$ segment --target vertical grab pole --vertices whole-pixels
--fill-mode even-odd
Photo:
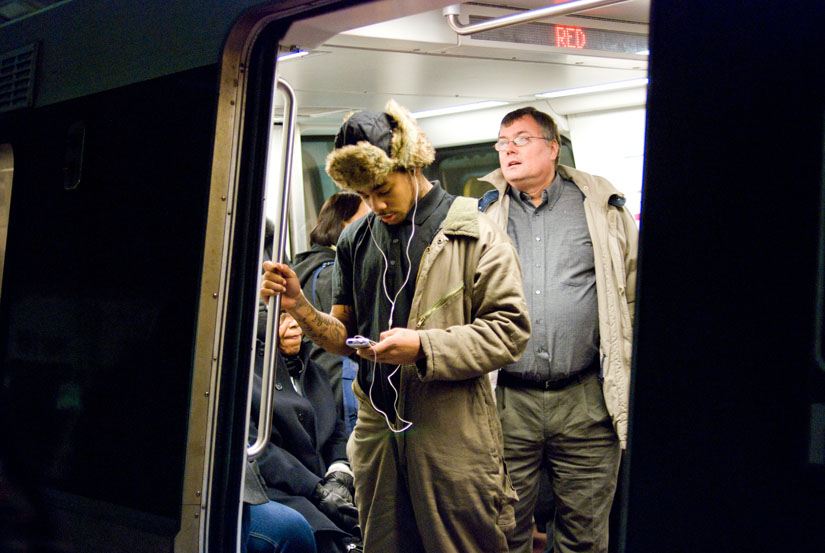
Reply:
[[[276,318],[280,311],[281,296],[278,295],[268,302],[262,380],[262,394],[260,405],[258,432],[255,443],[248,447],[247,454],[249,460],[253,460],[263,452],[271,432],[272,418],[272,406],[278,338],[278,324]],[[288,216],[288,203],[291,178],[296,116],[297,111],[294,91],[287,81],[279,77],[275,89],[284,95],[285,100],[282,139],[282,169],[281,173],[282,193],[280,215],[280,229],[277,246],[273,253],[273,257],[279,263],[283,262],[286,243]],[[273,125],[275,105],[274,90],[271,105],[270,125]],[[268,161],[265,175],[269,175],[269,158]],[[263,223],[265,229],[266,218],[264,214]],[[249,369],[254,372],[254,362]],[[270,127],[270,140],[272,135],[272,127]]]

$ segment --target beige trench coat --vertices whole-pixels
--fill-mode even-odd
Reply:
[[[626,449],[629,401],[630,373],[638,246],[638,228],[630,211],[622,205],[624,197],[607,180],[560,164],[557,170],[562,177],[573,181],[585,196],[584,207],[588,228],[593,242],[600,336],[600,359],[605,401],[622,448]],[[499,192],[499,200],[490,204],[486,211],[502,229],[506,230],[510,198],[505,192],[508,186],[500,169],[479,179],[491,183]]]

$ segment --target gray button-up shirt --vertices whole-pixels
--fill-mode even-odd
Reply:
[[[523,269],[524,289],[533,329],[527,348],[518,363],[505,367],[506,372],[531,380],[562,379],[587,369],[597,358],[599,339],[594,254],[583,205],[584,195],[573,182],[562,178],[557,173],[551,185],[542,192],[542,202],[536,208],[528,196],[511,187],[508,192],[511,197],[508,219],[508,234],[515,244]]]

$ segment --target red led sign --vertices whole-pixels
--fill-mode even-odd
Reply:
[[[560,49],[585,50],[595,53],[599,51],[633,55],[633,59],[639,59],[639,52],[649,49],[647,35],[643,34],[615,31],[604,29],[558,24],[532,22],[480,32],[472,35],[473,40],[483,40],[547,46]],[[489,21],[491,18],[470,15],[470,23],[474,24]]]
[[[581,27],[556,25],[555,30],[556,46],[561,47],[575,49],[583,49],[587,43],[587,39],[585,31]]]

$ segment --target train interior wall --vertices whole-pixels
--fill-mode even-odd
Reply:
[[[638,220],[641,212],[641,200],[643,175],[646,111],[644,105],[617,109],[573,114],[567,115],[577,168],[592,174],[605,177],[626,196],[627,206]]]

